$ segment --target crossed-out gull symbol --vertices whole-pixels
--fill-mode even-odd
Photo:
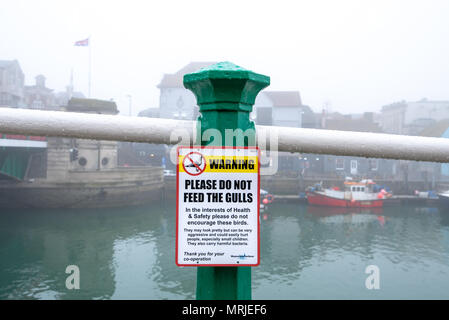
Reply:
[[[184,168],[184,171],[190,175],[194,175],[195,176],[200,174],[205,171],[206,166],[206,162],[203,155],[201,153],[197,152],[191,152],[185,156],[182,164]]]

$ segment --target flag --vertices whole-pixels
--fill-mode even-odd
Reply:
[[[86,38],[86,39],[78,41],[74,43],[74,46],[88,46],[89,44],[89,38]]]

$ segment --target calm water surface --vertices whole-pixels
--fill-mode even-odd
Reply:
[[[449,299],[449,213],[435,208],[407,207],[390,207],[379,211],[345,212],[294,204],[277,203],[271,206],[268,213],[261,215],[261,266],[253,268],[253,299]],[[151,206],[127,209],[65,210],[0,210],[0,299],[194,299],[196,268],[178,268],[174,260],[175,234],[175,208],[173,202],[166,201]],[[366,290],[365,285],[365,268],[372,263],[380,268],[380,290]],[[65,268],[73,264],[80,268],[80,290],[67,290]]]

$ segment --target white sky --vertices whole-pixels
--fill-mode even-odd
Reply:
[[[0,8],[0,60],[17,59],[20,63],[28,84],[33,84],[35,75],[42,73],[47,77],[47,86],[58,91],[64,90],[69,81],[71,68],[74,69],[75,89],[88,94],[88,47],[73,47],[74,42],[92,35],[92,98],[114,99],[123,113],[128,114],[128,94],[132,94],[133,114],[148,107],[159,107],[159,91],[156,87],[164,73],[174,73],[191,61],[231,61],[243,67],[272,77],[269,90],[299,90],[304,103],[319,112],[325,102],[329,101],[333,111],[348,113],[379,110],[381,106],[399,100],[417,100],[424,97],[437,100],[449,100],[449,1],[445,0],[331,1],[210,1],[170,1],[30,0],[26,1],[2,0]]]

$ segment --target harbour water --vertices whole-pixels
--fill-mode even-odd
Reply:
[[[388,207],[374,211],[349,212],[291,203],[274,203],[266,213],[261,213],[261,265],[253,268],[253,299],[449,299],[449,212],[436,208],[404,206]],[[0,299],[195,299],[196,268],[175,266],[175,207],[173,201],[162,201],[156,204],[135,208],[82,210],[0,210]],[[64,284],[68,276],[65,272],[67,265],[77,265],[80,270],[80,290],[68,290]],[[368,290],[364,284],[368,275],[364,271],[368,265],[377,265],[380,271],[380,289]]]

